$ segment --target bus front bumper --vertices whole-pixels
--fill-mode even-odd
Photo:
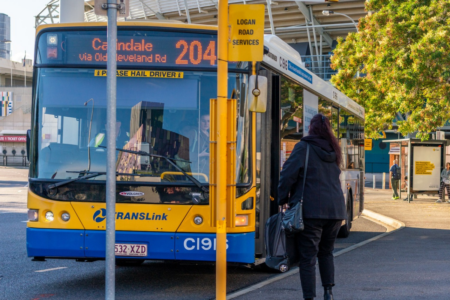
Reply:
[[[208,233],[183,233],[149,232],[116,231],[116,243],[146,244],[148,251],[146,257],[132,257],[142,259],[169,260],[198,261],[216,261],[216,235]],[[68,258],[105,259],[105,231],[52,229],[27,228],[27,252],[29,257]],[[227,234],[227,261],[241,263],[255,263],[255,232],[248,233]]]

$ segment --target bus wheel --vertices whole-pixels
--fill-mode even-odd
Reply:
[[[145,260],[143,259],[122,259],[116,258],[116,266],[137,266],[142,265]]]
[[[347,207],[347,219],[345,224],[341,226],[338,235],[339,238],[346,238],[349,236],[351,227],[352,225],[352,211],[353,201],[351,196],[350,196]]]

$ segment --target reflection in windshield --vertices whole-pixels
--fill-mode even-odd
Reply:
[[[172,78],[125,78],[121,77],[117,78],[116,147],[134,151],[142,151],[175,159],[178,166],[201,182],[209,182],[209,134],[210,122],[209,111],[210,99],[216,97],[216,74],[207,72],[184,72],[184,79]],[[38,140],[39,151],[37,169],[38,178],[70,179],[79,175],[67,171],[89,170],[93,172],[104,172],[106,168],[106,148],[108,136],[106,128],[106,78],[94,76],[95,70],[81,69],[39,69],[40,74],[36,92],[40,126]],[[117,181],[161,182],[170,181],[174,182],[189,181],[180,171],[163,159],[156,158],[117,151],[116,172],[121,173],[134,174],[138,176],[119,175]],[[230,95],[234,91],[241,109],[238,113],[238,166],[239,182],[248,182],[249,164],[248,146],[249,138],[249,115],[245,99],[241,99],[240,95],[246,95],[246,74],[229,74],[229,87]],[[102,175],[91,180],[104,180],[106,176]]]

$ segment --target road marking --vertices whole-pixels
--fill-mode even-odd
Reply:
[[[384,223],[384,226],[387,228],[387,232],[383,233],[372,238],[356,244],[347,248],[341,250],[334,253],[333,254],[334,257],[341,255],[356,249],[376,240],[377,240],[404,228],[405,224],[402,222],[385,216],[368,210],[364,210],[362,214],[365,218],[368,217],[372,222],[372,219],[378,221],[375,223]],[[226,300],[233,299],[251,292],[263,287],[274,282],[281,280],[292,275],[298,274],[299,270],[297,267],[287,272],[280,274],[256,284],[251,286],[227,295]]]
[[[36,272],[45,272],[57,270],[62,269],[68,268],[66,267],[56,267],[58,268],[53,268],[41,270],[35,271]]]

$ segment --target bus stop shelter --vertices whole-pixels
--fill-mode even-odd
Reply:
[[[412,197],[421,194],[439,194],[440,182],[441,180],[440,175],[445,166],[445,159],[446,155],[445,146],[449,144],[447,140],[437,140],[421,141],[420,139],[404,138],[406,139],[387,140],[383,140],[384,143],[390,143],[390,155],[394,155],[390,161],[390,167],[394,159],[398,158],[401,172],[401,177],[399,186],[400,198],[402,190],[406,192],[408,202],[412,201]]]

